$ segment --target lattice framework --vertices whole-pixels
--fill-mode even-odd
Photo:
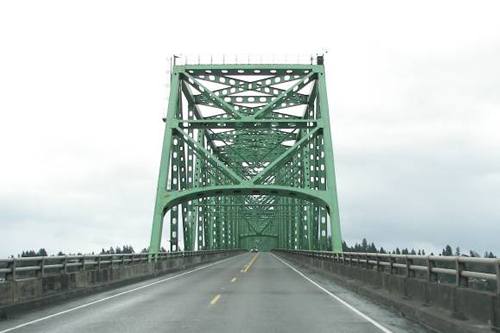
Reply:
[[[167,230],[170,251],[245,247],[311,249],[342,251],[334,165],[324,67],[322,64],[300,65],[275,64],[271,65],[195,65],[173,66],[169,99],[150,246],[150,253],[157,253],[160,248],[164,223]]]

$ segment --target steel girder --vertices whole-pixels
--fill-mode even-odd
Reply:
[[[342,251],[333,154],[324,65],[300,65],[274,64],[270,65],[194,65],[174,66],[171,75],[170,92],[158,183],[149,251],[153,254],[159,251],[161,245],[162,229],[166,226],[170,251],[251,247],[323,250],[331,248],[336,252]]]

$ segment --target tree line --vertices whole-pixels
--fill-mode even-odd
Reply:
[[[344,252],[357,252],[380,253],[386,254],[419,255],[427,255],[426,251],[422,249],[397,248],[393,250],[387,250],[382,247],[377,247],[374,242],[370,242],[364,237],[360,243],[356,242],[353,246],[349,246],[346,241],[343,241],[342,246]],[[462,252],[459,246],[454,249],[449,245],[446,245],[438,255],[445,256],[459,256],[482,257],[479,253],[473,250],[469,250],[468,252]],[[106,250],[103,247],[99,254],[129,254],[136,253],[131,245],[122,245],[124,246],[111,247]],[[23,251],[17,257],[26,257],[49,256],[45,248],[40,248],[38,251],[32,250]],[[486,258],[496,258],[492,251],[486,251],[483,256]],[[143,248],[139,253],[148,253],[148,248]],[[56,254],[58,256],[63,256],[67,254],[61,251]],[[166,249],[162,247],[160,251],[166,253]],[[82,253],[77,253],[75,254],[68,254],[71,255],[82,255]],[[329,245],[328,250],[331,250],[331,245]],[[93,251],[90,255],[96,255]],[[432,251],[429,255],[435,255]],[[332,244],[329,240],[328,244]]]
[[[99,254],[129,254],[136,253],[134,249],[131,245],[123,245],[122,247],[118,246],[114,247],[110,247],[110,248],[106,250],[103,247]],[[22,251],[22,253],[17,255],[17,257],[30,257],[49,256],[49,255],[45,248],[41,248],[37,251],[31,250]],[[59,256],[70,255],[84,255],[80,252],[76,253],[65,253],[62,251],[58,251],[55,255]],[[147,249],[143,249],[140,253],[148,253]],[[95,255],[95,251],[89,254],[91,255]],[[52,257],[55,254],[51,254]],[[10,257],[14,257],[13,255]]]
[[[426,251],[422,249],[415,250],[417,249],[400,248],[398,247],[392,251],[384,249],[383,247],[378,248],[373,242],[368,242],[364,237],[360,244],[356,242],[353,246],[349,246],[347,242],[343,241],[342,246],[344,252],[363,252],[374,253],[391,254],[414,255],[427,255]],[[445,256],[462,256],[477,257],[481,257],[479,253],[473,250],[469,250],[468,252],[462,252],[460,247],[456,247],[454,251],[450,245],[446,245],[438,255]],[[492,251],[486,251],[482,257],[488,258],[496,258]],[[432,251],[429,255],[435,255]]]

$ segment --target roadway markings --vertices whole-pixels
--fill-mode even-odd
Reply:
[[[235,282],[237,279],[237,277],[233,277],[231,280],[231,283]]]
[[[317,283],[300,271],[277,256],[275,254],[271,253],[274,257],[294,271],[306,280],[317,287],[330,296],[354,312],[361,317],[366,320],[385,333],[394,333],[370,317],[366,315],[345,301]]]
[[[171,276],[148,284],[125,291],[87,303],[65,310],[21,324],[15,326],[4,330],[1,330],[0,333],[4,333],[13,331],[33,324],[53,318],[58,316],[97,304],[111,299],[131,293],[140,290],[174,279],[180,277],[214,266],[235,258],[239,256],[234,256],[229,258],[188,271]]]
[[[211,300],[210,305],[212,305],[216,304],[219,300],[221,296],[221,294],[218,294]]]
[[[257,255],[254,255],[250,262],[248,263],[250,264],[245,265],[244,269],[241,271],[247,273],[248,271],[253,264],[256,260],[259,254],[255,254]]]

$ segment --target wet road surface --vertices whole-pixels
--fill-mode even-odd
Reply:
[[[26,313],[0,322],[0,333],[15,332],[199,332],[359,332],[405,332],[422,333],[427,331],[415,324],[386,309],[382,308],[355,294],[317,276],[310,272],[299,270],[272,254],[263,252],[244,254],[190,270],[165,276]]]

